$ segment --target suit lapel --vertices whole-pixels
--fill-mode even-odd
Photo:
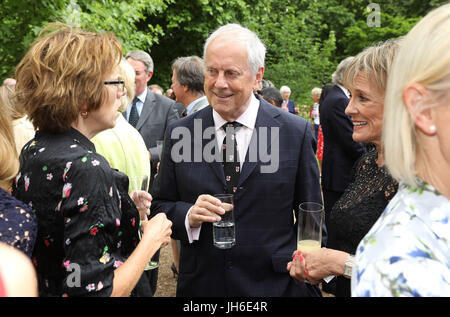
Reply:
[[[207,163],[221,183],[226,187],[225,175],[223,169],[222,163],[214,159],[212,163]],[[202,133],[209,127],[215,128],[212,112],[212,106],[207,111],[205,111],[203,117],[198,119],[202,119]],[[218,153],[219,149],[218,149],[216,137],[214,132],[212,139],[207,139],[202,137],[202,149],[204,149],[206,145],[210,142],[215,142],[215,153]]]
[[[273,106],[265,102],[258,98],[260,100],[260,104],[254,130],[252,136],[246,155],[239,180],[238,187],[242,185],[248,177],[252,174],[256,167],[261,165],[259,157],[259,152],[260,148],[258,143],[261,136],[257,135],[263,131],[259,128],[265,127],[267,128],[265,133],[268,133],[268,137],[265,139],[269,141],[267,145],[266,153],[270,153],[271,147],[270,128],[275,127],[279,127],[279,124],[273,119],[279,115],[276,111],[271,111]],[[252,161],[250,161],[250,151],[257,151],[252,153]],[[255,163],[255,157],[257,158]]]
[[[147,94],[143,107],[142,111],[136,126],[136,129],[139,130],[151,115],[152,111],[153,112],[156,101],[153,93],[147,88]]]

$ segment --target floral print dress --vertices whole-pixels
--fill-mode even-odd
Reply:
[[[352,277],[352,296],[366,297],[371,296],[450,296],[450,201],[434,189],[431,185],[421,182],[419,187],[414,189],[404,184],[400,185],[398,191],[378,220],[358,246]]]
[[[138,239],[139,214],[128,194],[128,180],[127,176],[111,168],[108,162],[100,155],[95,152],[95,146],[83,135],[73,128],[68,132],[57,134],[37,132],[35,138],[25,145],[20,157],[21,167],[13,186],[13,195],[31,207],[36,214],[38,225],[38,232],[32,259],[38,274],[39,296],[110,296],[113,286],[114,270],[124,262],[136,246]]]

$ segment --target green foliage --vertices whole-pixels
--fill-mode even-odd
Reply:
[[[448,0],[381,0],[377,1],[365,0],[151,0],[3,0],[0,4],[0,79],[13,76],[14,69],[44,25],[50,22],[59,21],[96,31],[114,32],[122,43],[124,52],[134,49],[141,49],[150,52],[155,62],[155,72],[151,82],[166,88],[170,87],[171,63],[176,57],[194,55],[203,56],[203,43],[211,32],[221,25],[232,22],[247,26],[258,34],[267,47],[267,54],[264,78],[271,80],[278,88],[284,84],[291,88],[293,101],[307,109],[312,102],[310,92],[313,87],[319,87],[331,80],[331,75],[339,61],[350,55],[354,55],[373,43],[406,34],[417,21],[432,9],[448,2]],[[381,11],[379,27],[368,27],[367,20],[370,13],[366,7],[373,2],[378,3]]]

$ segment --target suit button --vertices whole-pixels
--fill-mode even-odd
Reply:
[[[230,261],[228,261],[227,264],[227,268],[229,269],[233,269],[233,263]]]

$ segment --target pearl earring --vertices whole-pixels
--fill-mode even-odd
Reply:
[[[431,125],[429,128],[429,132],[431,133],[435,133],[436,131],[437,130],[435,125]]]

